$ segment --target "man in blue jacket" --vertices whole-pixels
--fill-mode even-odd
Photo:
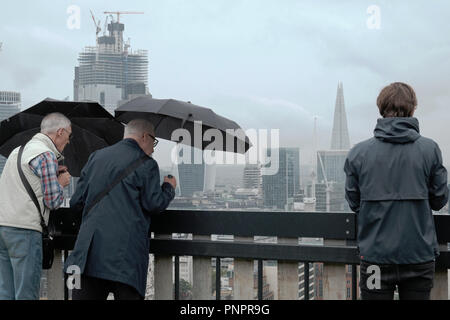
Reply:
[[[172,177],[165,177],[161,187],[158,164],[151,156],[157,143],[152,124],[146,120],[138,119],[129,122],[125,129],[124,140],[114,145],[94,152],[83,169],[75,192],[70,202],[71,207],[78,211],[84,208],[81,226],[74,249],[65,263],[65,270],[71,266],[77,266],[81,272],[81,288],[73,290],[73,300],[89,300],[106,299],[111,291],[116,299],[144,299],[149,259],[149,239],[150,213],[164,211],[175,196],[176,180]],[[145,159],[143,163],[121,181],[86,214],[86,209],[91,205],[96,197],[101,193],[134,162],[140,158]]]
[[[416,95],[409,85],[397,82],[385,87],[378,96],[377,103],[382,119],[378,119],[373,138],[362,142],[353,147],[349,153],[344,168],[346,175],[346,198],[352,210],[358,214],[358,242],[361,260],[360,283],[362,299],[393,299],[394,290],[398,285],[399,299],[429,299],[434,277],[435,259],[439,254],[432,210],[439,210],[448,202],[447,171],[443,166],[441,152],[436,142],[420,135],[418,121],[413,115],[417,105]]]

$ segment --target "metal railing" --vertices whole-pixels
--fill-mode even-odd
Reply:
[[[155,299],[179,299],[179,256],[193,256],[193,299],[212,299],[211,290],[213,285],[211,279],[211,257],[216,259],[215,298],[220,299],[221,258],[234,258],[234,299],[253,299],[253,262],[257,260],[257,299],[263,299],[263,261],[278,261],[277,281],[278,299],[298,299],[299,285],[298,263],[305,263],[304,299],[309,299],[309,263],[323,262],[323,299],[346,299],[346,265],[351,265],[351,297],[356,300],[359,294],[357,285],[359,258],[356,242],[357,228],[357,216],[352,213],[312,212],[273,212],[168,210],[164,213],[151,216],[151,227],[150,252],[155,256]],[[447,270],[450,266],[450,254],[447,244],[450,240],[450,215],[442,215],[434,214],[434,219],[441,253],[436,263],[436,275],[432,298],[437,299],[448,299],[448,277]],[[81,220],[80,216],[67,209],[61,209],[52,213],[52,222],[57,229],[56,247],[64,252],[65,257],[73,247]],[[299,237],[314,238],[323,238],[323,245],[311,245],[299,243]],[[278,243],[262,243],[254,240],[257,236],[276,237]],[[222,241],[212,240],[211,235],[233,235],[234,241]],[[192,234],[191,240],[173,238],[171,234]],[[56,272],[60,272],[61,266],[55,265]],[[56,296],[61,296],[61,285],[58,290]],[[174,269],[175,278],[168,270]],[[66,288],[64,297],[69,296]]]

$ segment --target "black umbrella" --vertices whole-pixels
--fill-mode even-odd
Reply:
[[[6,157],[17,147],[29,141],[36,133],[40,132],[40,124],[44,116],[53,112],[58,112],[63,114],[71,120],[73,137],[71,141],[64,150],[63,155],[64,157],[63,164],[67,166],[69,171],[72,176],[79,176],[82,169],[91,153],[97,150],[113,144],[119,141],[123,138],[123,132],[124,126],[119,122],[100,105],[94,102],[80,102],[60,101],[47,98],[41,102],[1,122],[0,123],[0,154]]]
[[[233,133],[227,133],[227,129],[236,130],[241,129],[237,123],[231,120],[216,114],[213,110],[185,102],[172,99],[154,99],[148,96],[143,96],[132,100],[116,109],[115,114],[117,120],[126,123],[135,118],[144,118],[155,124],[155,136],[164,139],[171,140],[173,132],[177,129],[183,128],[188,130],[192,138],[189,144],[187,141],[175,141],[195,147],[194,142],[196,137],[194,137],[194,121],[202,121],[202,137],[207,129],[218,129],[221,134],[223,143],[223,149],[218,151],[226,151],[240,153],[244,153],[250,148],[251,144],[248,138],[245,134],[241,135]],[[202,141],[202,150],[204,150],[212,141]],[[231,143],[227,145],[226,140],[233,141],[233,148],[230,147]]]

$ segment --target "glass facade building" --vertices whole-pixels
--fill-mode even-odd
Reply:
[[[317,179],[318,183],[330,182],[345,183],[345,177],[344,166],[347,155],[349,151],[347,150],[330,150],[326,151],[317,151]]]
[[[287,209],[287,205],[293,202],[294,195],[300,191],[300,153],[299,148],[278,148],[279,159],[272,159],[272,161],[278,162],[278,172],[273,175],[263,175],[262,179],[263,181],[263,188],[264,206],[279,209]],[[270,157],[272,149],[268,149],[266,154]]]
[[[197,152],[197,158],[202,154],[201,150],[193,148],[186,148],[182,151],[190,150],[191,154],[191,159],[190,163],[183,163],[178,164],[179,185],[180,189],[180,197],[192,197],[195,192],[203,192],[204,188],[205,180],[205,164],[202,158],[202,163],[198,164],[194,163],[194,157]]]

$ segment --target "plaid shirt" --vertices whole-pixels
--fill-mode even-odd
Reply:
[[[41,154],[32,160],[29,165],[32,170],[41,180],[41,184],[44,197],[44,202],[45,206],[52,210],[59,208],[63,201],[63,188],[59,183],[57,178],[58,172],[58,164],[57,160],[55,156],[52,152],[46,152]]]

